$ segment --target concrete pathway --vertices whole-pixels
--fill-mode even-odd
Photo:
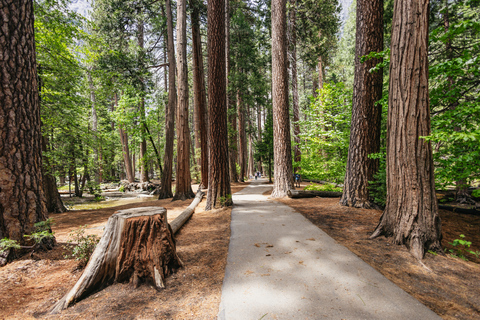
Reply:
[[[222,296],[218,318],[223,320],[312,319],[409,319],[440,319],[436,314],[387,279],[366,263],[288,206],[268,199],[261,194],[270,189],[264,178],[253,182],[241,191],[233,195],[234,207],[232,211],[231,234],[225,277],[222,289]]]

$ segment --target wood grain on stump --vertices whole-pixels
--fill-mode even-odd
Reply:
[[[83,297],[114,282],[123,282],[130,281],[136,287],[142,282],[147,281],[153,283],[158,290],[164,288],[164,279],[181,266],[181,262],[176,253],[176,248],[172,230],[167,221],[167,214],[166,209],[159,207],[144,207],[118,211],[109,218],[103,235],[88,263],[84,272],[73,288],[54,306],[50,313],[57,313]]]

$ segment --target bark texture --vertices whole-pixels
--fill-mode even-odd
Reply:
[[[0,7],[1,16],[0,21],[0,143],[0,240],[6,237],[25,243],[23,235],[34,231],[34,223],[47,219],[47,212],[42,179],[41,126],[35,50],[33,1],[29,0],[0,0]]]
[[[386,206],[379,223],[371,238],[383,235],[393,238],[395,244],[405,244],[416,259],[422,259],[426,250],[441,251],[441,226],[435,192],[433,159],[431,145],[420,137],[430,135],[430,114],[428,88],[428,0],[412,0],[400,1],[396,0],[394,7],[391,53],[388,120],[387,129],[387,197]]]
[[[242,94],[238,88],[237,91],[237,107],[238,129],[238,161],[240,168],[239,180],[244,183],[247,173],[247,142],[246,137],[245,114],[245,107],[242,100]]]
[[[297,77],[297,67],[296,44],[296,0],[290,0],[289,25],[288,24],[289,32],[288,31],[289,39],[289,64],[291,72],[292,92],[292,100],[293,122],[293,134],[294,144],[294,162],[301,162],[300,140],[299,109],[298,84]],[[297,166],[293,169],[297,173],[301,168]]]
[[[207,137],[208,133],[207,124],[207,107],[205,87],[204,70],[200,28],[200,24],[198,4],[195,0],[190,0],[191,6],[192,34],[193,76],[194,104],[195,126],[195,147],[200,149],[200,161],[201,178],[200,187],[208,187],[208,142]]]
[[[207,195],[206,210],[210,210],[217,207],[227,206],[232,204],[229,171],[228,140],[226,94],[226,74],[225,51],[225,0],[209,0],[208,5],[208,83],[209,108],[210,112],[209,121],[209,139],[210,143],[209,154],[210,159],[208,193]]]
[[[192,190],[191,186],[190,163],[190,133],[188,119],[188,109],[189,103],[187,58],[186,47],[187,43],[186,30],[186,0],[177,0],[177,56],[178,54],[177,67],[178,83],[177,94],[178,98],[177,105],[177,161],[176,188],[173,200],[182,200],[194,198],[195,195]]]
[[[149,207],[122,210],[118,211],[109,218],[103,235],[91,257],[82,275],[75,285],[51,310],[52,315],[57,313],[91,293],[114,282],[123,282],[130,281],[136,288],[143,281],[151,282],[158,290],[165,288],[165,277],[176,271],[182,264],[176,253],[176,246],[172,231],[167,221],[167,213],[165,209],[160,207]]]
[[[55,176],[51,173],[52,167],[49,162],[48,157],[44,157],[43,177],[43,183],[46,202],[47,211],[51,213],[62,213],[67,211],[67,210],[62,201],[59,193],[57,187]],[[42,151],[46,153],[48,142],[46,136],[42,136]]]
[[[374,105],[382,96],[382,85],[383,79],[382,70],[372,73],[369,70],[382,61],[378,59],[370,59],[361,64],[360,58],[372,52],[378,52],[383,50],[383,0],[357,0],[356,41],[354,85],[350,141],[346,171],[344,192],[340,204],[346,206],[362,208],[371,208],[372,204],[369,194],[369,181],[373,181],[373,176],[377,172],[379,163],[378,159],[369,159],[367,155],[380,152],[381,114],[381,105]]]
[[[291,147],[288,100],[288,92],[287,57],[286,34],[286,0],[273,0],[271,5],[272,19],[272,92],[273,114],[274,162],[274,186],[272,194],[272,198],[280,198],[286,196],[288,190],[293,189],[293,177]]]
[[[146,154],[147,156],[147,147],[146,138],[147,134],[146,130],[145,107],[145,98],[142,96],[139,107],[140,114],[140,118],[141,132],[142,136],[140,144],[140,181],[143,182],[149,182]],[[142,51],[140,54],[141,58],[140,62],[142,66],[145,64],[145,56],[143,52],[144,48],[144,22],[141,20],[137,22],[138,41],[138,45]],[[142,91],[146,90],[145,89],[144,80],[142,77],[141,80]]]
[[[171,0],[166,0],[165,4],[167,19],[167,43],[168,61],[169,65],[168,70],[168,103],[166,111],[165,124],[165,134],[166,140],[165,144],[164,171],[161,180],[161,186],[159,192],[159,199],[173,198],[172,187],[174,139],[175,133],[175,120],[177,100],[176,85],[176,74],[175,70],[176,66],[175,55],[175,51],[173,37],[173,22],[171,4]]]

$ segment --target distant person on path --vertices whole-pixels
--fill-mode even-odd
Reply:
[[[298,174],[294,174],[295,182],[295,187],[300,187],[301,177],[301,175],[297,173]]]

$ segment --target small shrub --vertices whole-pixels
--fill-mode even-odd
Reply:
[[[460,258],[463,260],[468,261],[468,258],[466,257],[466,253],[474,255],[477,259],[480,255],[480,252],[478,251],[475,252],[469,249],[472,243],[471,242],[464,239],[465,235],[461,234],[459,239],[455,239],[452,243],[448,243],[454,247],[455,248],[447,250],[449,251],[452,256]]]
[[[123,185],[122,184],[119,188],[119,192],[125,192],[125,186]]]
[[[480,189],[477,189],[472,191],[472,196],[476,198],[480,198]]]
[[[377,153],[375,154],[370,154],[367,156],[371,159],[379,159],[379,168],[376,174],[374,174],[374,180],[369,182],[369,193],[373,200],[376,204],[382,207],[386,206],[387,189],[386,182],[386,153]]]
[[[33,249],[35,249],[39,247],[45,250],[48,250],[52,249],[55,243],[55,238],[51,228],[54,223],[53,218],[48,219],[34,224],[35,228],[35,232],[29,235],[24,235],[24,237],[35,242]]]
[[[0,254],[1,254],[11,249],[20,249],[21,247],[16,240],[12,240],[8,238],[3,238],[5,239],[0,239]]]
[[[86,235],[85,232],[87,225],[85,225],[74,231],[69,234],[69,239],[66,246],[64,248],[70,251],[70,254],[64,256],[66,259],[75,258],[75,260],[79,261],[82,267],[86,265],[89,259],[100,239],[97,235]]]
[[[335,187],[334,185],[328,184],[310,184],[304,188],[304,190],[311,191],[326,191],[341,192],[343,191],[341,187]]]
[[[232,202],[232,195],[230,194],[228,194],[224,197],[220,197],[219,202],[220,200],[220,205],[223,207],[230,205]]]

